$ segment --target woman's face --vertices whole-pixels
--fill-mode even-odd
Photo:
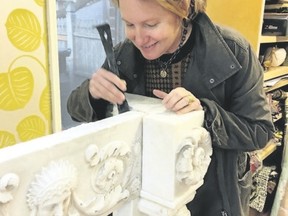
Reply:
[[[181,36],[181,22],[179,17],[169,11],[165,9],[161,6],[154,0],[119,0],[120,5],[119,6],[121,15],[123,20],[125,24],[125,29],[126,37],[131,40],[134,44],[141,52],[144,57],[149,60],[157,59],[162,55],[166,53],[173,53],[177,48],[179,44]]]

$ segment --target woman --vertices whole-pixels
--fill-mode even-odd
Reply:
[[[68,111],[74,120],[89,122],[105,118],[111,115],[112,104],[122,104],[125,99],[125,92],[161,98],[166,108],[180,114],[202,109],[205,109],[205,127],[211,134],[213,145],[213,151],[212,160],[204,180],[204,185],[200,187],[193,201],[186,205],[194,216],[214,216],[218,215],[241,216],[247,216],[250,191],[251,175],[249,168],[249,160],[246,152],[263,148],[273,134],[273,125],[271,121],[270,110],[266,102],[263,90],[263,72],[257,58],[246,40],[236,32],[230,29],[213,24],[205,13],[206,0],[157,0],[115,0],[116,4],[119,8],[122,18],[125,24],[126,40],[115,47],[115,52],[120,73],[120,78],[110,72],[107,62],[92,75],[91,79],[85,81],[71,93],[68,102]]]

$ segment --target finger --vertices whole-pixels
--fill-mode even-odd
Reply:
[[[187,105],[188,105],[194,102],[196,99],[193,95],[188,95],[186,96],[185,97],[185,101],[187,101]]]
[[[186,90],[186,89],[182,87],[177,87],[179,88],[174,89],[163,99],[163,103],[167,109],[173,110],[177,110],[182,108],[183,107],[187,105],[188,104],[184,102],[186,101],[180,101],[183,100],[187,95],[191,95],[191,93]],[[180,104],[177,103],[181,102],[180,103]]]
[[[91,94],[94,98],[102,98],[111,102],[111,103],[115,103],[120,104],[124,102],[125,96],[114,83],[114,81],[118,82],[119,81],[121,82],[123,86],[126,86],[124,82],[122,81],[121,81],[117,76],[115,80],[115,75],[111,73],[103,70],[99,70],[94,74],[93,75],[90,81],[89,86],[89,90]],[[122,88],[126,90],[126,87]]]
[[[188,105],[186,106],[181,109],[176,111],[176,114],[185,114],[190,112],[194,110],[193,109],[191,105]]]
[[[187,105],[187,101],[182,99],[184,99],[184,98],[179,91],[173,90],[163,99],[162,103],[165,105],[165,106],[167,109],[175,111],[182,108]]]
[[[190,103],[186,106],[181,109],[180,109],[177,111],[175,112],[178,114],[184,114],[190,112],[199,110],[203,110],[203,108],[200,102],[196,97],[195,100],[191,103]]]
[[[174,111],[178,110],[182,108],[188,104],[184,101],[184,104],[181,98],[180,100],[178,97],[168,97],[168,96],[164,99],[163,99],[162,103],[164,104],[167,109]]]
[[[126,81],[121,79],[116,75],[113,73],[109,71],[105,70],[106,72],[107,73],[103,73],[103,78],[104,78],[115,85],[118,88],[122,91],[123,91],[123,92],[127,90],[126,85]]]
[[[125,95],[119,89],[113,85],[110,86],[112,87],[101,86],[97,85],[95,88],[97,92],[97,93],[101,98],[110,102],[114,104],[122,104],[125,99]]]
[[[190,104],[194,102],[194,97],[192,95],[189,95],[185,96],[182,98],[176,103],[175,104],[171,109],[175,112],[176,112],[185,108],[190,105]]]
[[[153,94],[157,97],[161,99],[165,98],[168,94],[166,92],[156,89],[154,89],[153,92]]]

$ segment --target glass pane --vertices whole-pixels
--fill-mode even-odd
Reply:
[[[93,72],[103,64],[105,57],[105,53],[97,30],[94,26],[105,23],[110,23],[114,45],[124,38],[124,33],[121,20],[118,9],[108,0],[89,1],[87,0],[73,0],[69,1],[65,0],[57,0],[57,14],[58,36],[59,67],[60,71],[61,104],[62,114],[62,123],[63,129],[65,129],[78,125],[79,123],[73,121],[67,112],[66,105],[67,99],[71,91],[86,79],[90,77]]]

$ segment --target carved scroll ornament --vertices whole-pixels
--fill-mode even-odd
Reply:
[[[91,177],[91,184],[96,196],[84,201],[75,196],[75,204],[77,209],[86,215],[101,215],[106,213],[123,200],[128,199],[131,195],[133,193],[140,188],[140,182],[138,178],[131,178],[131,172],[133,168],[132,164],[133,158],[131,155],[131,148],[127,143],[119,141],[114,141],[104,146],[103,148],[99,149],[97,145],[91,144],[86,150],[86,159],[87,161],[93,169]],[[130,186],[126,185],[129,181]]]

